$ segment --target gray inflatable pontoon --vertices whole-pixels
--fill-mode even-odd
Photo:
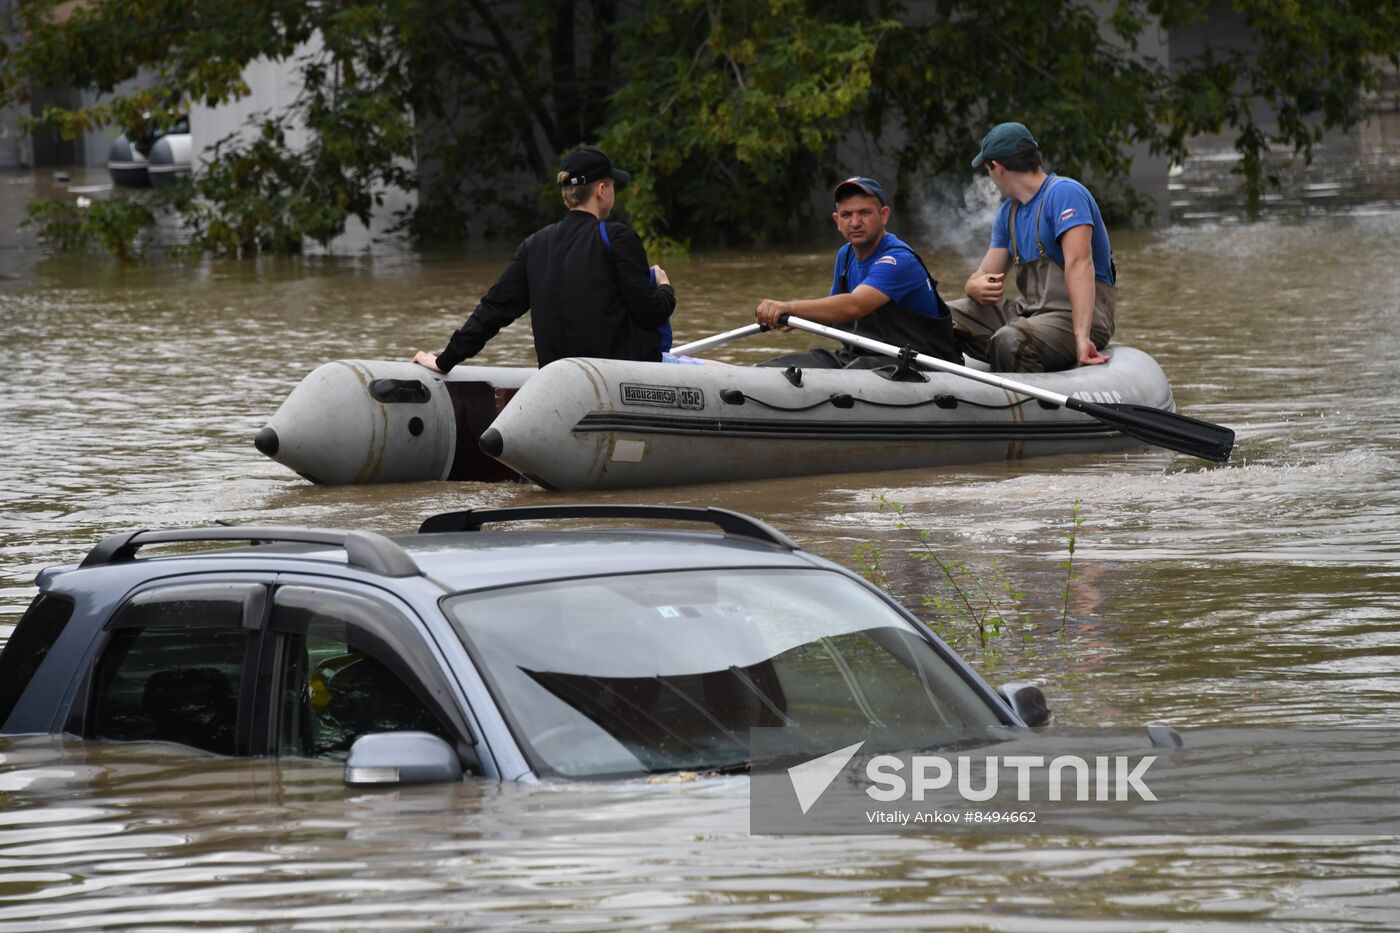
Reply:
[[[126,136],[118,136],[112,142],[109,148],[107,167],[114,184],[119,187],[145,188],[151,186],[148,171],[148,158]]]
[[[913,468],[1131,448],[1142,444],[1097,419],[951,374],[927,372],[903,382],[877,372],[678,365],[566,358],[540,370],[460,365],[445,377],[410,363],[352,360],[324,364],[305,378],[254,440],[259,450],[313,482],[330,484],[526,478],[548,489],[628,488],[797,475]],[[1170,385],[1152,357],[1131,347],[1113,346],[1107,364],[1057,373],[1016,375],[1022,383],[1094,402],[1136,404],[1175,412]]]
[[[156,140],[149,151],[147,172],[151,186],[155,188],[165,188],[173,186],[179,178],[191,176],[192,168],[192,139],[190,133],[171,133],[163,136]]]

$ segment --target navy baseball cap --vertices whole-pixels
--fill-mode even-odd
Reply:
[[[599,147],[583,146],[567,154],[561,161],[561,172],[567,175],[560,183],[561,187],[583,185],[609,178],[615,179],[620,185],[631,181],[631,176],[628,172],[615,168],[607,155]]]
[[[876,198],[883,207],[886,203],[885,197],[882,185],[873,179],[867,177],[853,176],[839,183],[834,190],[834,198],[838,203],[843,197],[855,192],[862,193]]]
[[[1030,132],[1023,124],[1016,122],[1006,122],[996,126],[986,134],[981,143],[981,149],[971,162],[972,167],[978,168],[987,160],[1000,160],[1039,148],[1038,144]]]

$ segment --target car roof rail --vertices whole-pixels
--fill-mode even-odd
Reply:
[[[776,545],[788,550],[800,550],[800,546],[787,536],[768,524],[745,514],[725,509],[633,504],[576,504],[552,506],[530,506],[496,509],[470,509],[433,515],[424,521],[418,530],[420,534],[443,532],[478,531],[482,525],[506,522],[583,518],[623,518],[700,522],[718,526],[726,535],[748,538]]]
[[[139,530],[113,534],[100,541],[81,562],[80,567],[93,567],[134,560],[139,549],[147,545],[207,541],[249,541],[257,544],[280,543],[301,543],[320,544],[345,548],[349,566],[386,576],[401,577],[422,575],[422,571],[404,548],[383,535],[368,531],[344,531],[286,527],[235,527],[159,530]]]

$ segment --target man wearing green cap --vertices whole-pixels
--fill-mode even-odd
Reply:
[[[1116,272],[1106,229],[1095,199],[1080,182],[1043,171],[1038,144],[1024,125],[1015,122],[998,124],[984,138],[972,166],[985,168],[1003,199],[994,220],[990,248],[965,286],[967,298],[949,302],[959,348],[970,356],[989,363],[994,371],[1015,372],[1053,371],[1107,362],[1108,356],[1100,352],[1113,335],[1116,303]],[[1015,266],[1018,298],[1005,297],[1005,275]]]

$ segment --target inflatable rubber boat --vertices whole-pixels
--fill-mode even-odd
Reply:
[[[538,370],[462,365],[443,376],[408,362],[349,360],[327,363],[308,375],[254,439],[258,450],[314,482],[329,484],[455,480],[497,481],[522,476],[547,489],[627,488],[797,475],[930,467],[1136,447],[1142,443],[1101,419],[955,374],[891,365],[879,371],[804,370],[731,366],[692,366],[593,359],[563,359]],[[1112,346],[1109,363],[1056,373],[1016,375],[1020,383],[1096,404],[1139,406],[1174,413],[1174,400],[1166,377],[1150,355],[1127,346]]]
[[[118,135],[111,143],[108,154],[107,167],[114,184],[119,187],[140,188],[151,187],[148,171],[148,160],[146,154],[125,136]]]
[[[142,133],[130,132],[117,136],[109,146],[107,167],[114,184],[119,187],[165,187],[191,171],[192,141],[188,117],[180,116],[169,131],[152,129]]]
[[[188,177],[192,170],[192,136],[188,133],[173,133],[158,138],[151,147],[147,159],[147,172],[150,184],[155,188],[164,188],[172,186],[182,177]]]

